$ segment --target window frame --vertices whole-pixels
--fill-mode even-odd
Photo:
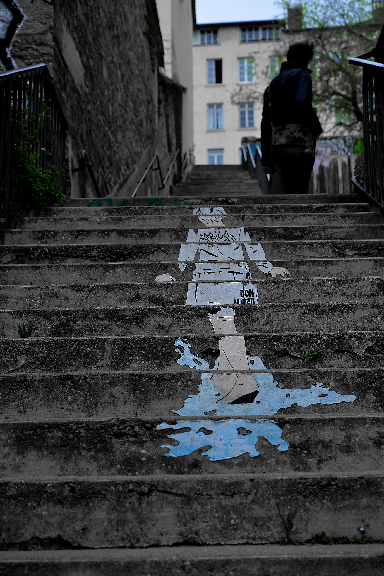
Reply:
[[[207,104],[207,130],[211,131],[224,130],[223,119],[223,103],[216,103],[214,104]],[[213,121],[212,123],[213,127],[210,127],[210,121],[213,117]]]
[[[208,165],[224,165],[224,149],[208,149]],[[211,153],[213,155],[215,159],[220,157],[221,154],[222,162],[218,162],[210,163],[210,157]]]
[[[240,38],[241,43],[253,42],[262,41],[275,41],[280,40],[281,36],[281,28],[277,26],[266,26],[262,27],[260,26],[258,27],[241,27]]]
[[[202,45],[207,45],[218,44],[218,29],[213,28],[211,29],[207,29],[199,30],[199,44]],[[209,39],[209,41],[205,40]],[[203,40],[204,37],[204,42]]]
[[[239,104],[239,129],[251,128],[255,128],[255,110],[253,102],[244,102]],[[242,125],[242,115],[245,121],[244,125]],[[251,122],[249,121],[251,117]]]
[[[223,74],[222,59],[207,59],[207,85],[215,85],[223,83]],[[218,81],[218,77],[222,77],[220,81]],[[211,83],[210,79],[214,79]],[[220,61],[220,67],[218,64]]]
[[[252,57],[248,57],[244,58],[239,58],[238,61],[238,83],[244,84],[246,83],[250,83],[254,82],[255,71],[254,70],[254,58]],[[244,64],[244,74],[245,80],[241,80],[241,63],[243,62],[247,64]],[[250,72],[250,68],[252,65],[252,72]],[[249,80],[250,75],[251,79]]]

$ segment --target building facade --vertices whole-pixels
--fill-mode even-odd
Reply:
[[[242,142],[260,138],[260,126],[262,110],[262,95],[270,80],[276,72],[277,60],[275,56],[277,44],[281,43],[281,35],[286,21],[279,20],[197,25],[194,32],[193,44],[194,72],[194,132],[196,164],[239,164]]]
[[[191,162],[193,154],[193,67],[192,38],[195,21],[195,0],[157,0],[157,5],[164,50],[164,67],[163,71],[165,75],[185,88],[182,106],[182,158],[187,154]]]
[[[349,100],[353,111],[363,107],[360,92],[355,95],[347,58],[366,51],[375,42],[383,21],[383,8],[374,8],[371,20],[353,25],[319,28],[303,28],[303,14],[301,6],[295,6],[287,11],[287,20],[255,21],[195,25],[193,50],[194,64],[194,135],[196,164],[240,164],[242,143],[260,140],[260,127],[264,92],[271,80],[278,72],[290,44],[301,41],[315,41],[315,57],[310,66],[313,70],[314,92],[317,98],[318,111],[324,131],[318,143],[318,155],[324,155],[324,149],[339,154],[349,154],[362,133],[362,121],[358,114],[348,113]],[[340,112],[335,105],[345,91],[344,104]],[[363,40],[365,36],[369,40],[366,49]],[[336,73],[334,69],[340,62],[340,71]],[[356,78],[356,86],[360,86],[360,79]]]

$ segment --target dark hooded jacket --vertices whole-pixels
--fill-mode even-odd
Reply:
[[[283,62],[279,75],[273,79],[270,85],[270,93],[272,108],[272,122],[274,126],[281,126],[287,124],[300,124],[306,126],[312,133],[315,139],[322,133],[322,128],[312,104],[312,90],[311,71],[306,67],[294,62]],[[272,136],[268,89],[264,92],[263,109],[263,113],[261,125],[261,144],[262,148],[263,164],[267,165],[271,160],[271,134]]]

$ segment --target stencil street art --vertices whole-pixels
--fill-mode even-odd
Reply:
[[[178,445],[163,445],[168,451],[164,455],[168,457],[184,456],[202,448],[202,455],[214,461],[232,458],[244,454],[254,457],[260,455],[255,446],[259,437],[265,438],[280,451],[288,451],[289,443],[282,439],[282,429],[272,420],[244,420],[248,416],[273,416],[280,410],[295,405],[306,407],[315,404],[334,404],[354,401],[356,397],[352,395],[342,395],[332,391],[318,381],[309,388],[295,389],[281,387],[259,356],[248,356],[244,336],[238,333],[235,322],[235,305],[258,305],[257,284],[252,281],[250,265],[253,261],[260,272],[273,277],[290,274],[285,268],[275,267],[267,260],[262,244],[254,244],[244,228],[226,228],[224,221],[226,214],[224,207],[200,207],[194,209],[194,213],[205,229],[189,230],[186,243],[181,245],[178,261],[180,270],[184,271],[188,262],[195,262],[192,280],[188,286],[186,306],[206,305],[212,307],[207,319],[218,337],[219,355],[213,366],[193,352],[190,345],[179,337],[175,342],[175,349],[179,356],[177,363],[202,372],[198,393],[187,398],[182,408],[172,411],[183,417],[193,417],[193,420],[183,419],[172,425],[163,423],[158,426],[158,430],[173,429],[167,437],[177,441]],[[225,420],[208,420],[206,416],[226,417]]]

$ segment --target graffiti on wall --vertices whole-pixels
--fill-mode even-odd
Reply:
[[[6,70],[13,70],[17,68],[16,64],[11,55],[11,51],[12,43],[16,34],[17,34],[24,21],[26,16],[17,3],[13,0],[0,0],[0,71],[3,66]]]
[[[319,156],[342,155],[346,154],[347,155],[351,154],[350,148],[353,141],[352,137],[346,136],[348,137],[340,137],[326,138],[317,140],[316,145],[316,155]]]
[[[167,451],[164,455],[168,457],[184,456],[203,448],[202,455],[214,461],[232,458],[244,454],[254,457],[260,455],[255,446],[259,437],[265,438],[280,451],[288,451],[289,443],[283,439],[281,428],[271,419],[246,420],[251,416],[274,416],[280,410],[295,405],[305,407],[315,404],[332,404],[355,401],[355,395],[342,395],[332,391],[322,383],[316,382],[310,388],[294,389],[281,387],[260,357],[247,355],[245,337],[238,333],[235,321],[236,313],[235,305],[258,305],[257,284],[252,280],[250,264],[254,263],[260,272],[273,277],[290,275],[286,268],[276,267],[267,260],[262,244],[254,243],[244,228],[226,228],[224,221],[226,214],[224,207],[195,207],[194,213],[205,228],[189,230],[186,243],[181,245],[178,261],[180,270],[184,271],[189,261],[194,263],[193,279],[188,285],[186,306],[206,305],[211,307],[207,319],[218,339],[219,354],[213,366],[193,352],[189,343],[178,337],[175,344],[179,364],[200,372],[201,376],[198,393],[185,399],[183,407],[172,411],[186,419],[171,425],[165,422],[157,426],[159,430],[172,429],[167,438],[178,441],[178,445],[162,445]],[[223,420],[207,420],[207,415],[227,418]]]

